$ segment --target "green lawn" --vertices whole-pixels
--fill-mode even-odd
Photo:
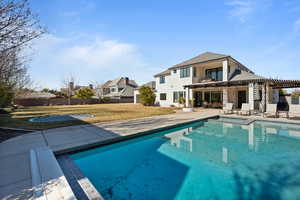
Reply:
[[[28,107],[16,110],[8,114],[0,114],[0,127],[4,127],[19,128],[37,130],[59,127],[82,124],[102,122],[108,121],[119,120],[131,119],[144,117],[158,115],[170,114],[175,112],[173,108],[150,107],[146,107],[141,105],[133,104],[97,104],[95,105],[85,105],[63,106],[42,106]],[[35,117],[48,115],[67,114],[92,114],[96,117],[85,120],[80,120],[64,122],[38,123],[33,123],[28,121],[30,118]]]

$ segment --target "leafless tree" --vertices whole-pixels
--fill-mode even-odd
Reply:
[[[10,93],[14,92],[18,89],[22,88],[30,83],[29,76],[27,72],[27,64],[28,59],[24,54],[24,48],[30,47],[30,41],[42,35],[46,30],[39,25],[39,21],[37,15],[33,14],[28,4],[28,0],[0,0],[0,88],[2,92],[0,95],[0,98],[5,95],[5,91]]]
[[[71,102],[71,98],[74,94],[75,96],[75,89],[77,81],[77,80],[74,75],[69,75],[71,76],[65,77],[62,81],[62,87],[61,92],[65,93],[68,98],[68,103],[70,106]]]

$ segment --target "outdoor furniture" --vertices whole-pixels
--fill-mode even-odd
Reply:
[[[300,105],[296,104],[290,104],[289,107],[289,117],[300,117]]]
[[[224,107],[223,108],[223,113],[226,114],[232,114],[233,112],[233,103],[226,103]]]
[[[238,113],[240,115],[250,115],[250,105],[246,103],[243,103],[241,109]]]
[[[266,107],[266,112],[263,113],[263,117],[269,116],[273,116],[278,117],[277,106],[277,104],[267,104]]]
[[[289,112],[287,111],[277,111],[278,115],[278,117],[282,117],[289,118]]]

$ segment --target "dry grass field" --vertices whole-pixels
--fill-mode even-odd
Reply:
[[[175,112],[175,108],[150,107],[146,107],[141,105],[135,104],[97,104],[93,105],[83,105],[61,106],[42,106],[28,107],[16,110],[8,114],[0,114],[0,127],[20,128],[24,129],[39,130],[58,127],[91,123],[95,123],[109,121],[131,119],[151,116],[158,115],[170,114]],[[33,117],[45,116],[50,115],[61,115],[64,114],[92,114],[96,117],[84,120],[78,120],[62,122],[38,123],[29,122],[28,120]]]

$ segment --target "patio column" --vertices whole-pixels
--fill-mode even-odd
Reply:
[[[266,105],[270,103],[270,88],[268,84],[266,84]]]
[[[185,89],[186,95],[186,99],[185,103],[186,107],[189,107],[190,94],[190,90],[188,87]]]
[[[223,108],[228,102],[228,88],[223,88]]]
[[[264,112],[266,111],[266,84],[263,84],[262,87],[262,96],[261,107],[261,111]]]
[[[248,88],[248,99],[250,110],[253,111],[254,109],[254,83],[249,83]]]

